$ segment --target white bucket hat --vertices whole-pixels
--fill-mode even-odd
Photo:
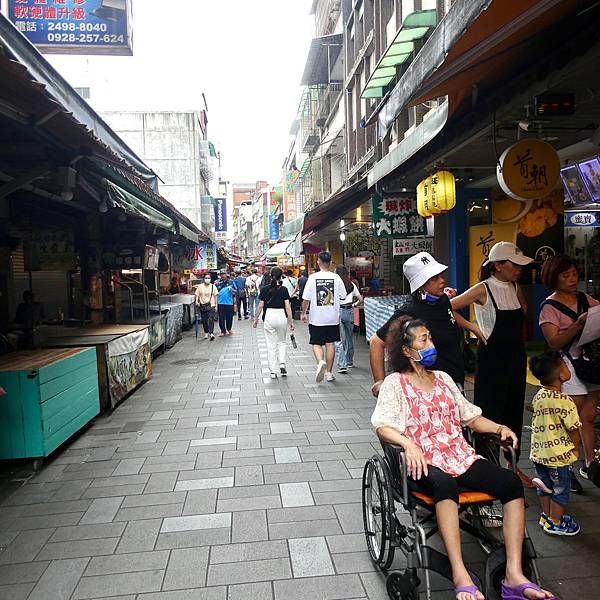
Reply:
[[[421,252],[407,259],[403,266],[403,272],[409,283],[411,294],[416,291],[430,279],[448,269],[448,267],[438,262],[428,252]]]
[[[525,256],[521,250],[514,244],[510,242],[502,241],[495,244],[491,249],[489,253],[488,258],[483,264],[484,267],[491,262],[505,261],[509,261],[515,264],[522,266],[528,265],[534,261],[532,258]]]

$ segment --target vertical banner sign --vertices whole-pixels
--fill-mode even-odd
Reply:
[[[416,207],[416,200],[411,198],[384,198],[376,194],[372,196],[373,220],[376,236],[381,237],[397,237],[401,238],[420,237],[427,235],[427,231],[425,219],[418,214]]]
[[[269,241],[279,241],[279,223],[276,221],[277,215],[271,214],[269,216]]]
[[[18,30],[43,53],[132,55],[131,0],[8,0],[8,16]]]
[[[223,233],[227,232],[227,202],[226,198],[215,198],[215,233]]]

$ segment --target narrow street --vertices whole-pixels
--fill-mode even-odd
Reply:
[[[69,600],[111,598],[122,600],[282,600],[367,598],[377,600],[387,599],[383,575],[372,566],[363,537],[360,485],[364,460],[379,448],[369,424],[372,407],[366,343],[357,339],[357,368],[332,383],[315,385],[306,329],[299,323],[298,350],[290,350],[288,379],[269,380],[262,329],[253,330],[249,321],[234,322],[234,337],[207,342],[187,331],[183,341],[155,362],[153,378],[118,406],[111,415],[97,418],[81,435],[55,453],[42,470],[3,503],[0,526],[0,600]],[[571,501],[583,529],[575,542],[547,537],[534,526],[539,511],[532,495],[529,526],[537,548],[543,577],[563,599],[588,598],[594,583],[600,583],[596,537],[600,527],[598,492],[586,484],[586,494]],[[463,550],[471,565],[484,558],[478,546],[467,539]],[[437,593],[436,598],[451,598],[448,591]],[[566,560],[577,549],[578,561]]]

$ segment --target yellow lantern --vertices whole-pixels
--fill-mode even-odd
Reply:
[[[430,194],[432,207],[430,211],[434,214],[445,214],[455,207],[456,203],[456,192],[455,177],[451,172],[443,170],[437,172],[430,177],[431,183],[431,190]]]
[[[418,185],[416,190],[417,194],[417,211],[420,216],[425,218],[429,218],[432,216],[431,205],[430,189],[431,187],[429,177],[425,179]]]

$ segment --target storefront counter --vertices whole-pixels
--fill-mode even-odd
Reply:
[[[160,308],[160,313],[166,318],[165,335],[165,344],[166,348],[171,348],[182,339],[182,334],[185,310],[183,304],[177,303],[165,302],[161,301]],[[159,311],[159,305],[151,305],[150,310],[156,315]]]
[[[136,325],[96,325],[78,328],[48,327],[43,333],[43,346],[49,348],[83,346],[96,348],[97,364],[97,376],[100,392],[101,410],[112,408],[133,390],[152,376],[152,354],[150,328],[148,324]]]
[[[183,311],[182,326],[183,330],[188,330],[193,326],[195,318],[195,295],[191,294],[179,293],[181,294],[166,295],[160,297],[161,304],[179,304],[183,305]]]
[[[0,400],[0,459],[33,458],[46,457],[96,416],[100,411],[99,391],[96,354],[92,348],[74,348],[16,352],[0,357],[0,385],[7,393]]]

